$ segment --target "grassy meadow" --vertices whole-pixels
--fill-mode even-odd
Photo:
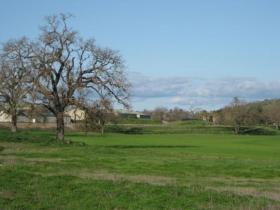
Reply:
[[[210,134],[191,133],[135,134],[107,133],[103,136],[95,133],[86,134],[75,132],[69,132],[66,137],[74,143],[67,145],[60,145],[55,142],[53,132],[49,131],[22,131],[15,135],[11,134],[8,130],[2,129],[0,133],[0,209],[7,210],[28,210],[49,209],[53,210],[70,209],[86,209],[214,209],[280,209],[280,135],[233,135],[227,132]]]

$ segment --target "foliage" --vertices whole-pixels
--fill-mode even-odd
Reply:
[[[164,121],[172,122],[173,121],[177,121],[194,118],[194,114],[192,112],[184,110],[179,108],[169,109],[163,107],[159,107],[155,109],[150,111],[144,111],[144,113],[150,114],[152,119],[155,121],[163,122]]]
[[[92,104],[87,104],[85,107],[85,117],[84,124],[85,128],[84,128],[86,132],[97,129],[102,135],[104,134],[105,124],[106,124],[111,121],[116,117],[114,111],[113,112],[112,102],[109,100],[104,98]]]
[[[280,117],[280,100],[266,100],[261,102],[257,102],[247,103],[240,101],[239,102],[237,97],[234,102],[228,106],[221,109],[207,114],[211,116],[214,120],[213,124],[227,125],[234,126],[236,133],[240,133],[239,132],[242,126],[247,127],[249,126],[254,127],[260,125],[268,127],[269,126],[273,126],[279,129]]]

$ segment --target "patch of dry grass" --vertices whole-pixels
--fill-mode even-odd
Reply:
[[[229,187],[223,186],[225,187],[207,187],[207,189],[216,190],[214,191],[223,192],[228,192],[233,193],[239,195],[244,195],[256,197],[260,198],[263,197],[273,200],[278,201],[280,201],[280,191],[278,192],[268,191],[264,191],[256,188],[250,187],[233,187],[227,186]],[[280,209],[280,206],[279,207]]]

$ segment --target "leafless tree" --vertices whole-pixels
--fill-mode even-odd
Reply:
[[[41,34],[37,42],[32,43],[32,62],[35,73],[34,87],[37,93],[37,103],[42,104],[56,116],[57,122],[57,139],[64,142],[64,112],[67,107],[72,105],[79,106],[82,102],[78,99],[77,95],[80,90],[88,90],[88,94],[92,99],[96,98],[100,95],[111,98],[125,106],[128,106],[129,86],[123,71],[124,67],[122,58],[117,52],[107,48],[101,48],[96,45],[94,40],[84,40],[80,38],[77,32],[70,28],[68,23],[70,16],[62,14],[57,16],[51,16],[46,18],[46,24],[41,29]]]
[[[280,129],[280,102],[278,101],[272,101],[272,102],[268,104],[264,107],[264,111],[265,115],[269,121],[271,123],[275,125],[276,129]]]
[[[9,41],[3,45],[3,48],[1,52],[0,63],[0,111],[6,114],[11,117],[11,131],[16,133],[17,129],[17,116],[19,107],[22,106],[24,98],[26,98],[27,93],[30,91],[31,77],[31,68],[29,60],[28,62],[29,50],[27,38],[23,38],[18,40]]]
[[[168,109],[163,107],[159,107],[150,111],[146,110],[145,109],[143,113],[149,114],[153,120],[162,122],[165,121],[171,122],[172,121],[177,121],[184,120],[192,118],[191,113],[188,111],[176,107],[172,109]]]
[[[163,107],[160,107],[156,108],[152,111],[151,116],[152,119],[157,121],[162,122],[166,120],[166,116],[168,111],[168,109]]]
[[[232,125],[234,128],[235,134],[239,134],[240,132],[240,128],[245,125],[248,125],[249,121],[248,122],[248,117],[247,112],[248,110],[244,101],[241,101],[239,98],[235,97],[234,98],[230,105],[224,108],[223,111],[224,116],[225,124]]]
[[[104,132],[105,126],[109,121],[114,119],[115,116],[112,105],[110,100],[104,98],[92,104],[88,104],[86,108],[85,109],[85,129],[86,133],[89,128],[97,129],[103,136]]]

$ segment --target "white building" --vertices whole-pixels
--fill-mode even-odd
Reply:
[[[72,119],[70,120],[74,122],[78,121],[81,121],[85,119],[85,111],[80,109],[74,108],[72,109],[68,109],[70,110],[65,111],[65,114],[69,116]]]
[[[0,122],[11,122],[11,116],[7,114],[2,111],[0,111]]]

